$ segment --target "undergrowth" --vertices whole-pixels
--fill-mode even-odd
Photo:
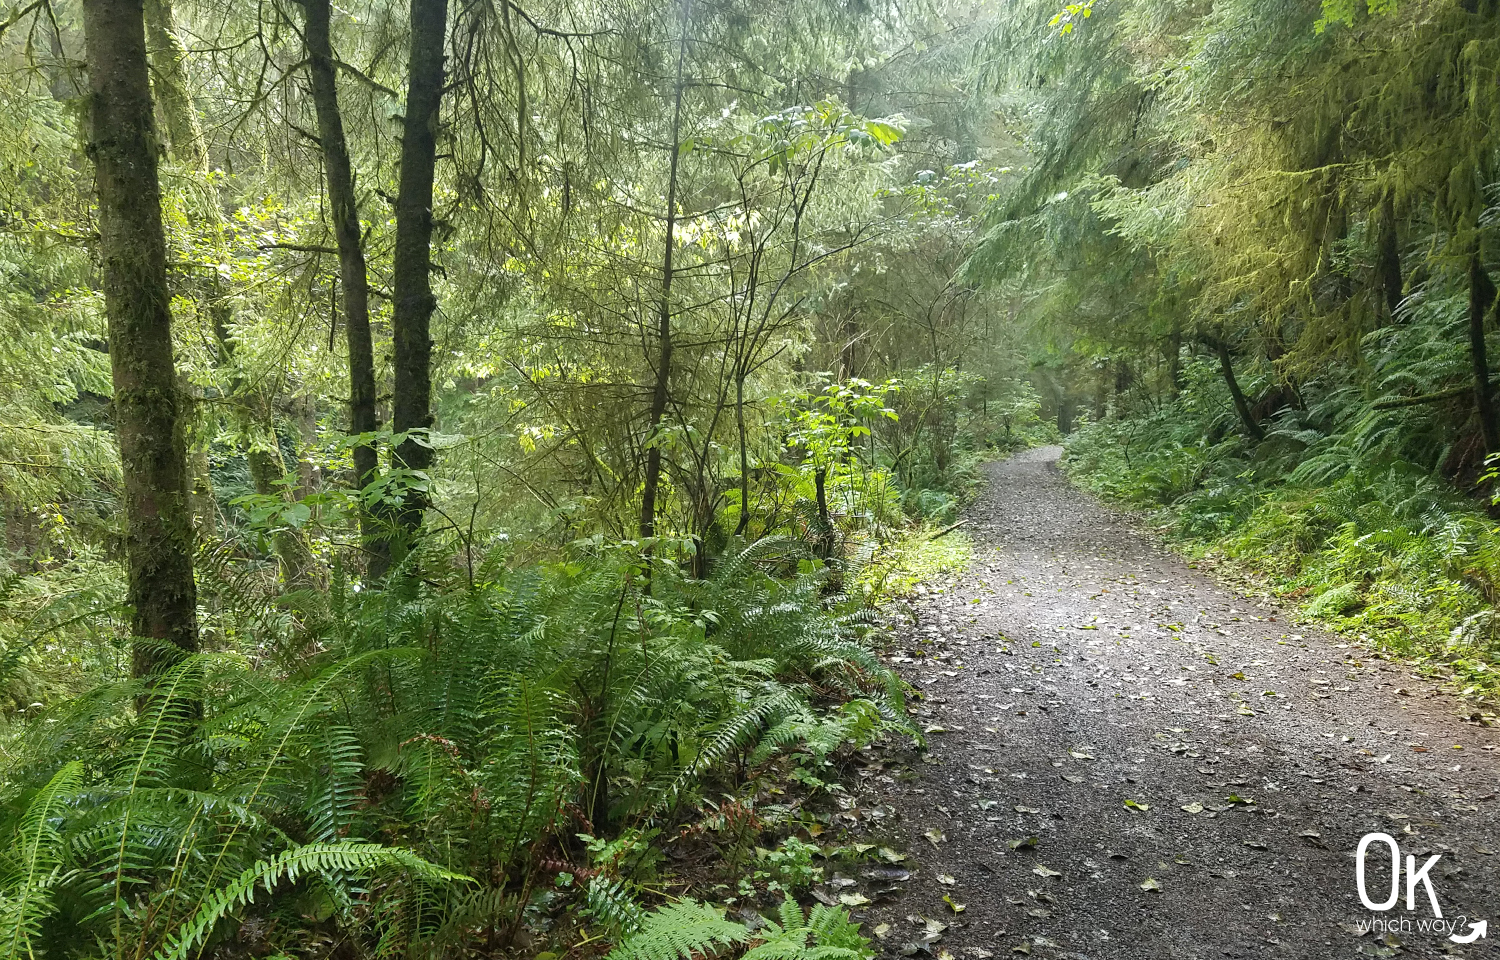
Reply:
[[[509,569],[499,553],[469,569],[437,554],[414,558],[423,575],[397,577],[385,591],[355,591],[337,575],[328,593],[304,596],[281,634],[263,633],[259,651],[207,652],[183,658],[153,685],[122,678],[6,721],[4,789],[0,796],[0,956],[174,957],[229,953],[323,956],[350,949],[360,956],[447,955],[507,945],[523,926],[545,932],[566,903],[580,904],[587,922],[623,939],[642,927],[663,849],[674,843],[706,844],[731,861],[777,814],[756,807],[758,777],[791,769],[826,787],[830,757],[888,734],[910,735],[899,681],[869,651],[870,609],[828,592],[827,568],[797,574],[801,551],[796,541],[768,539],[728,551],[707,580],[693,580],[660,563],[647,578],[639,557],[625,551],[539,568]],[[228,616],[214,627],[239,630]]]
[[[1259,576],[1275,593],[1299,604],[1303,614],[1400,657],[1421,661],[1453,675],[1466,694],[1493,697],[1500,688],[1500,623],[1494,608],[1500,596],[1500,532],[1480,500],[1465,496],[1439,472],[1440,461],[1418,461],[1400,410],[1384,411],[1334,390],[1307,388],[1307,409],[1281,411],[1263,443],[1253,444],[1236,433],[1233,409],[1220,383],[1200,364],[1181,395],[1145,416],[1092,423],[1069,439],[1065,465],[1072,479],[1106,498],[1156,511],[1164,531],[1187,551],[1223,559]]]

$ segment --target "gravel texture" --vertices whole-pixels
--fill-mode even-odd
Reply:
[[[1129,958],[1491,956],[1491,939],[1462,947],[1416,925],[1433,917],[1420,884],[1415,909],[1372,913],[1356,897],[1354,849],[1366,832],[1388,833],[1420,864],[1440,854],[1430,874],[1444,916],[1463,935],[1477,919],[1499,920],[1497,800],[1500,768],[1493,732],[1442,688],[1360,646],[1294,623],[1287,612],[1238,594],[1154,543],[1133,521],[1071,487],[1058,470],[1059,448],[1044,448],[990,466],[988,486],[969,512],[976,559],[968,575],[914,599],[889,658],[924,695],[914,706],[931,746],[925,756],[873,758],[847,817],[904,862],[845,870],[822,895],[846,897],[887,956]],[[1384,901],[1391,880],[1388,849],[1377,843],[1369,860],[1370,895]],[[1372,919],[1393,921],[1398,933],[1357,932]]]

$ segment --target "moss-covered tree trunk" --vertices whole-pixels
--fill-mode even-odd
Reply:
[[[396,465],[414,473],[425,473],[433,462],[433,450],[421,434],[432,427],[430,370],[431,354],[430,322],[437,302],[431,287],[433,214],[432,210],[438,128],[445,73],[444,66],[447,0],[412,0],[410,9],[411,41],[396,216],[396,241],[393,265],[393,329],[394,347],[393,428],[398,433],[411,434],[393,451]],[[416,535],[429,500],[426,494],[413,488],[397,513],[397,532],[403,547]]]
[[[149,60],[157,101],[166,130],[168,145],[174,159],[196,170],[205,171],[208,167],[207,147],[190,86],[187,51],[176,31],[175,17],[171,0],[145,0],[145,7]]]
[[[125,505],[128,599],[133,608],[132,632],[136,637],[192,652],[198,648],[193,560],[194,538],[184,435],[183,399],[175,375],[157,156],[142,0],[88,0],[83,5],[90,97],[90,155],[94,163],[99,212],[99,257],[107,318],[113,382],[113,411],[121,458]],[[147,675],[163,665],[162,644],[136,641],[132,662],[136,675]]]
[[[1250,405],[1239,384],[1233,368],[1232,359],[1226,343],[1219,338],[1212,343],[1219,359],[1221,372],[1234,404],[1236,411],[1247,434],[1251,439],[1257,442],[1264,440],[1265,436],[1264,430],[1254,416]]]
[[[1469,275],[1469,325],[1470,349],[1474,383],[1475,404],[1486,454],[1500,451],[1500,421],[1496,415],[1489,376],[1486,340],[1486,319],[1496,300],[1496,288],[1476,253],[1471,259]]]
[[[338,252],[350,381],[349,418],[350,432],[356,435],[372,434],[379,429],[372,335],[369,314],[369,284],[358,211],[354,177],[336,87],[336,70],[331,41],[331,0],[302,0],[306,15],[305,41],[326,176],[330,210]],[[361,540],[372,576],[382,577],[389,563],[389,544],[376,518],[366,509],[360,511]],[[378,451],[373,441],[354,446],[353,455],[357,485],[364,490],[378,479]]]
[[[1379,223],[1377,237],[1377,265],[1388,320],[1394,318],[1403,297],[1404,283],[1394,203],[1388,190],[1382,198],[1379,210]]]
[[[307,589],[322,586],[317,573],[317,561],[303,535],[296,530],[281,527],[272,537],[272,545],[278,564],[282,584],[289,589]],[[247,462],[254,490],[259,495],[288,501],[290,492],[287,488],[288,473],[274,429],[267,429],[264,437],[252,446],[247,455]]]
[[[676,214],[680,151],[678,147],[684,86],[684,65],[687,41],[688,0],[679,0],[679,32],[671,127],[661,284],[657,313],[657,346],[651,407],[649,411],[646,455],[638,533],[643,540],[656,536],[657,501],[662,467],[661,445],[657,436],[666,413],[672,368],[673,342],[671,294],[674,277]]]

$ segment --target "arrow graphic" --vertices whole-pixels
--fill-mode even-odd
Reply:
[[[1450,936],[1450,941],[1459,944],[1469,944],[1487,936],[1487,920],[1479,920],[1471,923],[1470,932],[1462,936],[1456,933]]]

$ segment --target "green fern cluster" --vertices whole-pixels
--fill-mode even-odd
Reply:
[[[638,932],[615,948],[605,960],[695,960],[716,955],[735,945],[750,944],[741,960],[870,960],[874,955],[869,943],[844,909],[817,904],[807,914],[790,898],[781,904],[777,922],[767,922],[755,930],[725,917],[722,910],[690,899],[660,908],[647,915]]]
[[[1303,387],[1303,408],[1278,411],[1263,443],[1251,444],[1238,435],[1229,396],[1205,364],[1194,364],[1182,395],[1151,414],[1093,424],[1070,441],[1068,468],[1081,482],[1106,496],[1164,510],[1179,537],[1252,564],[1307,601],[1309,612],[1346,629],[1359,631],[1404,654],[1442,658],[1467,678],[1475,691],[1494,689],[1491,666],[1500,658],[1500,530],[1473,498],[1463,495],[1443,474],[1469,454],[1453,446],[1449,406],[1461,410],[1472,403],[1468,392],[1447,393],[1467,376],[1468,357],[1456,345],[1468,309],[1461,290],[1436,277],[1407,297],[1400,324],[1381,327],[1363,339],[1369,369]],[[1401,397],[1439,397],[1422,404],[1401,404]]]
[[[629,557],[511,571],[498,558],[459,580],[396,578],[386,591],[351,592],[337,576],[322,608],[299,611],[304,656],[273,674],[240,653],[204,653],[182,659],[148,689],[133,681],[108,682],[21,724],[0,792],[0,919],[9,935],[0,958],[51,956],[185,957],[234,937],[254,935],[276,950],[311,915],[380,956],[506,936],[515,928],[546,863],[578,859],[576,833],[604,836],[653,821],[701,795],[720,792],[784,752],[816,758],[905,725],[900,685],[864,646],[871,620],[854,605],[825,595],[819,578],[779,579],[797,546],[785,540],[739,546],[702,582],[659,566],[648,591]],[[589,906],[610,914],[622,934],[642,922],[630,888],[607,874],[588,883]]]

